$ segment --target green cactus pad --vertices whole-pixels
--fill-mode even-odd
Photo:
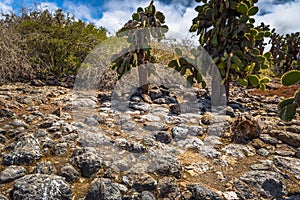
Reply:
[[[286,106],[282,109],[280,111],[279,116],[282,120],[287,121],[291,121],[294,117],[296,113],[296,108],[297,108],[296,104],[292,103],[293,104],[290,104]]]
[[[249,83],[253,86],[257,86],[259,83],[259,77],[256,75],[249,75],[248,77]]]
[[[294,102],[294,98],[292,97],[285,99],[278,104],[277,106],[279,110],[283,109],[284,107],[288,105],[293,103]]]
[[[292,70],[287,72],[282,76],[281,81],[284,86],[288,86],[293,85],[299,82],[300,80],[300,71],[298,70]]]

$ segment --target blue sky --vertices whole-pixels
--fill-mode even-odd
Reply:
[[[60,8],[75,15],[76,18],[83,19],[105,28],[112,34],[114,34],[125,23],[130,19],[131,15],[136,9],[138,7],[144,7],[149,4],[150,0],[128,0],[124,1],[118,0],[90,0],[88,1],[80,0],[0,0],[0,11],[4,12],[8,12],[12,10],[18,10],[21,6],[26,7],[32,7],[36,6],[40,8],[53,10]],[[300,0],[259,0],[258,5],[260,9],[259,15],[255,17],[257,25],[263,20],[266,24],[270,24],[272,28],[276,28],[278,32],[282,34],[294,32],[300,32],[300,25],[299,21],[300,17]],[[191,24],[192,20],[197,14],[194,8],[197,3],[193,0],[155,0],[155,4],[158,10],[160,10],[166,14],[166,21],[171,31],[179,33],[183,35],[189,35],[188,30]]]

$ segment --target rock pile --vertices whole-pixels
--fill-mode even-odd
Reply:
[[[58,86],[48,86],[36,83],[32,85],[24,84],[4,85],[0,87],[0,147],[1,153],[0,176],[0,199],[84,199],[88,200],[99,199],[225,199],[229,200],[240,199],[300,199],[300,117],[288,123],[278,120],[276,105],[282,98],[278,96],[267,97],[251,94],[249,90],[234,88],[229,105],[215,111],[210,102],[210,97],[206,90],[192,88],[184,94],[179,91],[178,87],[170,88],[162,86],[152,86],[149,95],[142,95],[138,91],[132,95],[124,109],[119,109],[116,99],[110,92],[95,92],[93,97],[81,96],[80,101],[74,101],[73,89]],[[79,108],[88,108],[86,113]]]

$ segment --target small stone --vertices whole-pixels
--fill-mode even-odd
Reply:
[[[211,115],[207,114],[206,114],[202,116],[201,119],[201,123],[205,125],[209,125],[211,120]]]
[[[130,102],[129,104],[129,108],[133,109],[134,110],[142,111],[146,112],[150,110],[151,108],[151,106],[149,104],[140,102],[133,102],[135,103]]]
[[[178,115],[181,113],[181,109],[179,104],[171,104],[169,107],[171,113]]]
[[[157,181],[152,177],[148,174],[144,173],[130,173],[122,177],[123,183],[130,187],[134,188],[135,190],[139,192],[146,191],[151,191],[155,189],[157,184]]]
[[[298,158],[294,158],[278,156],[274,156],[273,161],[277,168],[284,170],[294,175],[296,179],[300,180],[300,160]]]
[[[148,168],[148,169],[150,172],[154,172],[160,175],[167,176],[173,176],[177,178],[179,178],[181,177],[182,167],[181,163],[176,159],[173,157],[166,155],[164,157],[158,158],[152,162],[151,163]]]
[[[23,176],[26,174],[26,169],[24,167],[20,166],[10,165],[12,166],[9,166],[2,171],[0,173],[0,184],[2,184],[10,182]]]
[[[58,176],[54,175],[38,174],[31,174],[15,180],[14,185],[12,192],[12,199],[16,200],[33,199],[55,199],[72,200],[72,192],[69,184],[65,181],[63,177]]]
[[[164,178],[160,179],[157,186],[158,190],[158,194],[160,198],[167,198],[170,193],[176,192],[177,188],[174,184],[174,183],[176,179],[173,177],[162,177]]]
[[[160,142],[163,143],[168,144],[172,141],[172,137],[171,136],[168,132],[162,131],[155,133],[155,140]]]
[[[235,144],[230,144],[221,149],[229,156],[238,157],[238,158],[242,158],[246,156],[254,156],[256,153],[255,148],[249,145]]]
[[[171,130],[172,136],[175,141],[182,140],[186,139],[187,137],[187,135],[189,131],[188,129],[184,127],[174,126]]]
[[[235,116],[236,116],[233,108],[229,106],[227,106],[225,110],[226,114],[227,115],[233,118],[235,118]]]
[[[94,148],[85,148],[85,147],[81,149],[77,149],[74,151],[73,158],[77,166],[80,170],[82,176],[85,177],[89,178],[90,177],[94,174],[100,169],[103,162],[102,158],[96,153]]]
[[[26,124],[23,120],[17,119],[15,119],[9,124],[16,128],[19,127],[23,127],[27,129],[29,127],[27,123]]]
[[[236,192],[230,191],[226,192],[224,192],[223,195],[226,200],[239,200],[238,196],[237,196]]]
[[[37,164],[34,169],[34,173],[39,174],[54,174],[56,173],[56,169],[54,165],[51,162],[47,161],[43,161],[38,163]]]
[[[33,86],[39,86],[37,87],[44,86],[45,86],[45,82],[41,81],[43,80],[33,79],[30,84]]]
[[[153,196],[155,195],[150,192],[148,191],[143,191],[140,195],[141,200],[156,200],[155,196]]]
[[[145,94],[141,94],[141,96],[144,101],[145,102],[151,104],[153,103],[152,100],[149,95]]]
[[[209,146],[205,145],[204,146],[200,146],[198,149],[199,153],[200,153],[205,156],[211,158],[217,158],[222,155],[221,154],[219,151],[217,151],[213,146]]]
[[[232,140],[235,141],[237,143],[247,143],[252,140],[259,137],[261,130],[258,122],[253,117],[243,116],[236,120],[232,126],[232,133],[233,131]]]
[[[162,97],[163,94],[160,89],[152,89],[149,91],[149,95],[152,101],[158,98]]]
[[[269,151],[268,150],[264,148],[261,148],[257,150],[257,154],[263,156],[268,156],[269,155]]]
[[[297,158],[300,158],[300,147],[298,148],[297,149],[295,155]]]
[[[270,133],[271,136],[283,141],[284,142],[292,146],[296,147],[300,147],[300,134],[296,133],[288,132],[280,130],[271,130]]]
[[[147,122],[144,124],[144,128],[147,130],[152,131],[167,131],[169,127],[165,123],[161,122]]]
[[[54,154],[57,155],[64,155],[68,153],[68,149],[66,148],[68,148],[68,144],[65,142],[61,143],[57,143],[54,147]]]
[[[239,181],[234,181],[234,185],[237,190],[237,192],[238,196],[242,199],[260,199],[260,197],[262,197],[266,199],[281,198],[287,194],[285,183],[283,176],[281,174],[271,171],[253,170],[255,171],[250,171],[241,177]]]
[[[123,198],[119,189],[110,179],[102,178],[97,178],[93,180],[90,186],[87,194],[85,198],[85,200],[97,200],[101,199],[114,200],[120,200]]]
[[[0,200],[7,200],[9,199],[4,196],[5,195],[0,194]]]
[[[23,164],[30,164],[36,160],[40,159],[42,156],[42,154],[38,140],[31,134],[30,135],[26,135],[19,138],[15,143],[11,152],[7,153],[4,153],[2,157],[2,161],[4,165],[11,165],[18,164],[16,165]]]
[[[0,111],[0,119],[2,117],[6,117],[10,118],[14,116],[15,114],[12,110],[6,109],[1,108]]]
[[[60,172],[61,176],[65,177],[66,181],[69,182],[73,182],[77,180],[79,178],[80,174],[72,165],[68,164],[67,165],[61,168]]]
[[[217,200],[221,200],[222,198],[216,193],[212,191],[211,191],[203,186],[202,186],[199,184],[190,184],[192,185],[188,185],[188,189],[192,192],[192,198],[190,199],[200,199],[198,200],[204,199]]]

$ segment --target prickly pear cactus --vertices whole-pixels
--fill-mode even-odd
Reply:
[[[139,7],[136,12],[132,14],[132,18],[118,31],[117,36],[120,37],[127,37],[127,41],[130,45],[128,49],[124,49],[120,54],[113,56],[112,69],[117,71],[119,79],[134,67],[140,66],[139,67],[140,84],[141,86],[147,83],[148,74],[144,67],[147,63],[151,63],[155,62],[155,58],[151,54],[151,49],[150,42],[151,38],[157,39],[159,41],[164,38],[165,33],[168,31],[168,27],[164,25],[165,21],[165,17],[163,13],[159,11],[157,11],[152,0],[148,7],[144,8]],[[147,93],[147,87],[144,92]]]
[[[271,41],[270,39],[271,48],[270,52],[272,53],[273,57],[272,56],[272,61],[274,64],[274,69],[275,73],[281,75],[286,72],[290,70],[300,70],[300,57],[299,59],[300,50],[299,46],[300,46],[300,32],[283,35],[277,34],[273,28],[272,32]]]
[[[253,74],[258,74],[261,69],[269,68],[270,64],[269,60],[271,56],[270,52],[264,54],[264,38],[272,36],[267,26],[263,25],[256,27],[254,26],[255,20],[253,16],[258,13],[258,7],[254,5],[258,0],[248,1],[250,0],[213,0],[209,1],[205,0],[195,0],[200,4],[194,9],[198,12],[198,16],[193,19],[193,24],[190,29],[191,32],[195,32],[199,37],[199,42],[212,57],[219,69],[226,90],[227,98],[229,94],[229,82],[234,81],[238,81],[243,85],[247,86],[252,85],[265,89],[265,83],[270,80],[266,78],[262,78],[258,75],[254,76]]]
[[[295,117],[297,108],[300,107],[300,89],[298,89],[295,93],[293,97],[288,98],[282,101],[278,104],[279,113],[279,117],[283,120],[286,121],[290,121]],[[288,72],[287,72],[283,75],[281,79],[281,83],[285,86],[295,85],[296,84],[300,82],[300,71],[298,70],[292,70]]]

